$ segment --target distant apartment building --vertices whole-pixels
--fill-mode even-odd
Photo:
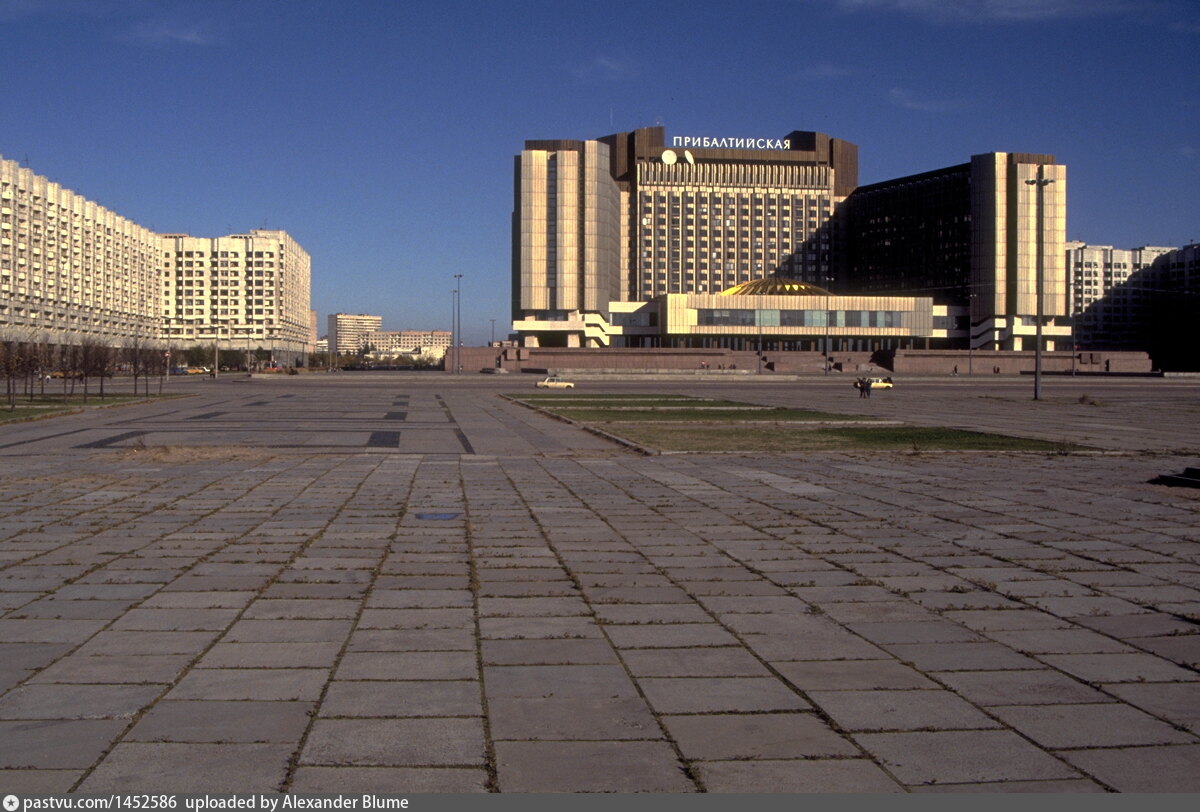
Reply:
[[[213,341],[228,349],[269,349],[274,360],[291,363],[310,351],[309,314],[311,264],[309,256],[284,230],[258,230],[214,239],[155,233],[11,161],[0,159],[0,330],[16,334],[15,338],[72,344],[91,339],[114,346],[136,338],[168,347]]]
[[[1145,346],[1159,368],[1170,370],[1200,370],[1200,354],[1195,347],[1195,326],[1200,320],[1200,244],[1192,243],[1159,257],[1144,274],[1149,276],[1148,284],[1151,294],[1149,315],[1142,323]]]
[[[248,233],[215,238],[202,238],[179,234],[161,234],[163,339],[175,347],[214,342],[227,349],[251,351],[261,349],[270,350],[273,359],[289,362],[310,351],[310,257],[284,230],[253,230]]]
[[[422,355],[441,359],[451,344],[452,335],[450,331],[437,330],[429,331],[404,330],[400,331],[380,331],[365,334],[361,339],[363,346],[367,348],[377,357],[395,357],[401,355]]]
[[[1079,292],[1076,319],[1076,343],[1080,350],[1140,350],[1149,352],[1156,368],[1172,370],[1200,370],[1200,355],[1194,351],[1194,326],[1200,319],[1200,243],[1177,248],[1150,246],[1126,250],[1072,243],[1067,251],[1075,285]]]
[[[1066,212],[1066,169],[1053,155],[997,152],[972,156],[968,163],[860,187],[845,202],[848,258],[837,288],[859,294],[930,296],[939,303],[968,309],[969,345],[976,349],[1014,350],[1033,349],[1039,306],[1046,349],[1069,349],[1070,328],[1065,234]],[[1040,297],[1037,282],[1040,265],[1042,280]]]
[[[379,331],[382,326],[382,317],[368,314],[357,314],[335,313],[327,316],[327,335],[329,346],[329,351],[333,356],[354,354],[360,351],[363,345],[362,340],[365,335]]]
[[[1177,249],[1169,247],[1148,246],[1131,249],[1119,249],[1105,245],[1090,245],[1076,241],[1066,243],[1066,260],[1070,282],[1071,314],[1075,324],[1075,344],[1084,349],[1105,349],[1122,350],[1143,349],[1141,324],[1149,308],[1153,294],[1146,271],[1160,258]]]
[[[41,338],[60,343],[77,343],[88,339],[115,345],[129,338],[156,339],[162,330],[159,269],[160,239],[157,234],[11,161],[0,158],[0,329],[19,338]]]

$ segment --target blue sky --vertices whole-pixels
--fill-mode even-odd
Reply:
[[[1200,4],[1193,0],[741,0],[734,2],[319,0],[0,0],[0,153],[156,231],[216,236],[263,226],[288,230],[313,256],[313,305],[322,317],[337,311],[379,313],[386,329],[449,329],[454,273],[462,273],[464,338],[474,344],[505,332],[509,313],[512,159],[527,138],[586,138],[661,123],[670,135],[781,137],[793,129],[819,130],[859,144],[862,184],[965,162],[973,154],[997,150],[1053,153],[1069,167],[1069,238],[1122,247],[1200,241]]]

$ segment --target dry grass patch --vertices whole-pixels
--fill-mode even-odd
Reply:
[[[269,449],[239,446],[146,446],[120,449],[117,453],[117,458],[129,461],[180,464],[219,461],[233,461],[260,462],[275,459],[279,455]]]

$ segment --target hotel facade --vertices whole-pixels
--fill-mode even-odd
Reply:
[[[1065,250],[1066,169],[1051,156],[988,152],[956,167],[865,187],[858,186],[858,149],[854,144],[822,133],[795,131],[780,139],[667,137],[662,127],[651,127],[586,141],[527,141],[515,161],[513,236],[513,329],[524,347],[721,347],[732,349],[858,350],[920,348],[1032,349],[1039,299],[1046,350],[1068,337]],[[764,287],[747,286],[759,280],[776,280]]]
[[[94,340],[114,347],[138,339],[166,348],[206,343],[233,350],[268,350],[275,361],[289,364],[302,359],[312,348],[309,312],[311,265],[309,254],[285,231],[261,230],[215,238],[155,233],[9,160],[0,159],[0,330],[15,340],[43,340],[64,345]]]
[[[1066,262],[1066,169],[1053,155],[997,152],[973,156],[969,163],[860,187],[846,200],[847,260],[841,287],[860,293],[930,296],[943,305],[967,309],[972,349],[1033,350],[1039,312],[1046,349],[1069,349],[1070,327]]]

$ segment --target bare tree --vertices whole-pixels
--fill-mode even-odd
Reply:
[[[37,337],[34,346],[36,372],[41,396],[45,397],[45,385],[54,366],[54,356],[55,348],[47,335],[43,333]]]
[[[59,343],[56,348],[53,366],[56,373],[62,376],[63,384],[63,400],[68,400],[69,394],[73,394],[76,375],[78,374],[80,349],[75,343]]]
[[[89,391],[88,386],[90,379],[95,378],[99,379],[99,393],[102,400],[104,396],[104,379],[111,374],[113,353],[111,347],[94,337],[87,337],[80,342],[80,371],[83,376],[85,401]]]
[[[18,347],[19,343],[11,333],[7,331],[0,335],[0,372],[4,375],[6,383],[6,398],[8,402],[9,412],[15,411],[17,380],[19,369]]]
[[[133,394],[136,396],[138,392],[138,381],[141,373],[140,358],[139,359],[141,338],[137,337],[129,337],[125,339],[122,351],[123,360],[130,370],[133,380]]]

